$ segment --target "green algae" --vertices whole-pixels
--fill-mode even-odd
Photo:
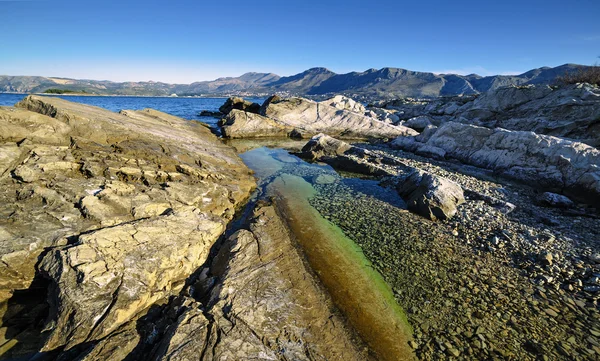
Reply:
[[[263,188],[263,196],[274,198],[290,229],[296,238],[310,265],[328,291],[337,307],[341,310],[355,330],[377,355],[381,360],[401,360],[414,358],[408,343],[412,334],[411,328],[403,311],[396,301],[390,287],[365,256],[360,247],[337,226],[326,219],[311,205],[310,200],[318,195],[318,190],[305,179],[314,179],[320,174],[328,174],[338,182],[342,179],[330,168],[306,163],[282,151],[259,148],[241,155],[247,165],[255,171]]]

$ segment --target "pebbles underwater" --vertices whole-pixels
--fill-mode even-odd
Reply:
[[[404,203],[394,190],[380,187],[378,180],[343,177],[328,166],[307,163],[281,149],[258,148],[240,155],[250,168],[254,169],[265,192],[265,186],[284,173],[299,177],[311,185],[315,192],[309,198],[310,205],[362,249],[362,253],[393,291],[394,298],[405,311],[413,331],[413,339],[408,342],[419,360],[443,359],[596,360],[600,357],[600,315],[597,301],[600,289],[600,269],[594,257],[599,225],[598,219],[559,214],[557,210],[540,208],[530,203],[535,196],[530,188],[521,185],[495,183],[487,177],[461,174],[455,165],[447,165],[382,149],[372,149],[401,157],[415,166],[449,178],[464,186],[516,204],[518,209],[507,215],[480,200],[468,200],[451,221],[432,222],[407,211]],[[547,218],[558,219],[561,225],[548,226]]]

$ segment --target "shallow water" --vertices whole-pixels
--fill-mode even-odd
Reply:
[[[340,228],[323,217],[311,204],[311,199],[317,196],[322,196],[332,189],[338,192],[346,192],[353,197],[371,197],[375,199],[382,199],[402,209],[405,205],[395,192],[378,186],[377,181],[342,177],[327,165],[313,164],[307,163],[283,149],[273,149],[262,147],[245,152],[240,155],[246,164],[254,170],[259,182],[259,188],[262,197],[275,197],[287,223],[305,254],[310,265],[327,289],[337,307],[344,313],[352,325],[381,360],[395,360],[410,359],[412,353],[407,343],[412,333],[402,309],[396,302],[390,288],[368,260],[354,241],[347,237]],[[354,206],[350,202],[339,206],[350,208]]]

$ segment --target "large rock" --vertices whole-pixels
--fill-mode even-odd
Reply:
[[[341,110],[336,107],[301,98],[290,98],[268,104],[263,114],[281,124],[294,128],[299,132],[310,136],[320,133],[324,133],[333,137],[354,139],[379,138],[391,138],[399,136],[408,136],[418,134],[414,130],[401,126],[395,126],[364,115],[347,110]]]
[[[280,360],[363,360],[368,359],[367,351],[359,346],[346,328],[344,320],[332,311],[334,307],[330,298],[322,292],[320,285],[308,269],[293,241],[286,226],[273,206],[257,207],[247,230],[243,229],[233,234],[225,243],[211,264],[210,271],[203,274],[195,286],[198,293],[209,287],[209,295],[205,305],[192,301],[187,302],[173,325],[169,327],[157,348],[156,360],[246,360],[257,359]]]
[[[392,142],[392,146],[412,151],[418,151],[423,148],[434,149],[448,157],[457,159],[465,163],[489,169],[518,180],[529,182],[543,188],[559,191],[587,203],[596,204],[600,201],[600,151],[586,144],[534,133],[521,131],[511,131],[499,128],[493,129],[452,122],[448,122],[439,127],[430,137],[421,141],[417,138],[399,138]]]
[[[405,200],[410,210],[432,220],[445,220],[454,216],[457,211],[457,206],[465,202],[463,191],[459,185],[451,181],[446,179],[421,170],[416,170],[408,176],[402,179],[398,184],[397,191]]]
[[[238,97],[229,97],[226,101],[219,109],[220,112],[227,115],[230,111],[235,109],[249,112],[258,114],[260,110],[260,105],[256,103],[251,102]]]
[[[397,110],[403,120],[419,116],[429,116],[433,124],[438,125],[447,121],[454,121],[493,128],[501,128],[520,131],[532,131],[536,133],[573,139],[600,148],[600,87],[588,84],[574,84],[560,87],[553,87],[546,85],[510,86],[493,89],[476,97],[462,97],[440,98],[429,100],[421,100],[401,99],[378,104],[379,106]]]
[[[456,212],[456,207],[465,201],[462,188],[454,182],[410,166],[401,161],[394,158],[377,154],[323,134],[319,134],[311,139],[303,148],[301,156],[309,160],[325,162],[337,168],[352,172],[373,175],[394,177],[391,183],[395,184],[399,194],[405,199],[410,210],[432,220],[443,220],[451,218]]]
[[[340,110],[346,110],[361,114],[365,114],[366,110],[365,106],[359,102],[357,102],[352,99],[342,95],[337,95],[333,97],[319,103],[322,104],[332,106]]]
[[[141,311],[180,290],[186,278],[204,263],[212,245],[225,228],[225,220],[203,212],[192,206],[162,216],[158,215],[116,227],[108,227],[80,236],[75,244],[54,249],[42,259],[40,271],[55,283],[50,297],[51,315],[55,315],[51,325],[54,330],[45,344],[44,352],[64,345],[68,349],[83,342],[100,340],[134,318]]]
[[[150,306],[178,292],[186,278],[206,260],[208,252],[236,210],[249,195],[255,184],[250,172],[231,148],[223,144],[202,125],[152,110],[113,112],[49,97],[29,96],[18,104],[18,108],[0,108],[0,260],[0,293],[4,299],[12,297],[14,291],[28,289],[37,275],[44,275],[51,284],[48,297],[51,305],[44,350],[68,349],[82,343],[96,342],[113,334],[121,326],[132,323]],[[17,340],[12,356],[18,355],[22,347],[42,335],[39,330],[36,337],[24,337]],[[8,325],[22,322],[4,318]],[[9,307],[21,307],[15,299]]]
[[[406,165],[389,158],[382,159],[369,151],[352,145],[324,134],[318,134],[310,139],[302,149],[300,156],[311,161],[319,161],[327,163],[337,168],[352,172],[373,175],[386,176],[395,175],[396,173],[382,165],[382,163],[388,163],[402,169],[408,169]]]
[[[224,118],[220,122],[221,129],[224,136],[228,138],[252,138],[275,137],[287,137],[293,130],[293,128],[286,126],[266,117],[256,114],[234,109]]]
[[[556,88],[546,86],[508,87],[494,90],[484,94],[471,103],[467,104],[459,109],[457,113],[464,121],[473,122],[490,127],[499,127],[512,130],[532,131],[537,133],[575,139],[596,147],[600,146],[600,88],[587,84],[577,84]]]

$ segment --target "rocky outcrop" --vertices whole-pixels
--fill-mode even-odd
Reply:
[[[226,101],[218,110],[223,114],[227,115],[230,111],[235,109],[257,114],[259,113],[260,109],[260,105],[256,103],[251,102],[239,97],[229,97]]]
[[[334,137],[354,139],[379,138],[390,138],[400,136],[416,135],[417,131],[401,126],[395,126],[364,115],[347,110],[341,110],[333,106],[301,98],[290,98],[271,103],[265,107],[264,115],[284,125],[294,128],[304,135],[310,136],[320,133],[324,133]]]
[[[462,188],[457,184],[449,180],[409,166],[394,158],[379,155],[328,136],[321,134],[312,138],[304,147],[301,154],[303,158],[325,162],[337,168],[353,172],[381,176],[390,176],[394,179],[387,182],[394,185],[400,195],[406,202],[410,210],[432,220],[445,220],[451,218],[457,212],[457,206],[465,202]]]
[[[509,177],[536,184],[543,188],[559,191],[587,203],[594,204],[600,201],[600,151],[585,144],[530,132],[505,130],[500,128],[492,129],[452,122],[448,122],[441,126],[426,138],[412,137],[400,137],[392,142],[392,146],[410,151],[435,150],[440,157],[453,158],[465,163],[492,170]]]
[[[372,117],[353,111],[357,109],[362,110],[362,105],[344,97],[336,97],[321,103],[301,98],[280,99],[277,95],[267,99],[260,108],[261,115],[255,115],[248,112],[233,111],[219,123],[225,136],[231,138],[280,137],[309,138],[318,133],[323,133],[342,138],[358,139],[379,138],[390,138],[402,135],[417,135],[417,131],[401,126],[395,126]],[[351,107],[353,110],[345,109]]]
[[[269,118],[256,114],[234,109],[227,114],[227,116],[221,120],[219,124],[221,128],[223,136],[229,138],[252,138],[275,137],[287,137],[293,130],[293,128],[283,125]]]
[[[576,84],[557,88],[545,86],[508,87],[495,90],[484,94],[456,111],[455,116],[462,117],[474,124],[489,127],[498,127],[513,130],[531,131],[542,134],[574,139],[597,147],[600,146],[600,88],[587,84]]]
[[[11,298],[16,290],[28,289],[38,271],[51,283],[48,297],[51,305],[44,341],[44,351],[66,349],[103,340],[134,321],[150,306],[179,292],[187,277],[205,262],[208,252],[238,207],[248,196],[255,184],[250,172],[230,147],[223,145],[205,126],[152,110],[124,111],[120,114],[55,98],[30,96],[18,104],[18,108],[0,108],[0,213],[0,286],[5,298]],[[34,341],[28,338],[18,340],[17,346]],[[19,347],[15,347],[14,354],[19,355]]]
[[[287,228],[272,205],[263,205],[255,210],[248,230],[243,229],[236,232],[226,241],[213,261],[193,287],[200,294],[209,287],[209,294],[204,305],[190,298],[173,325],[169,326],[154,355],[155,360],[220,360],[227,359],[236,360],[259,359],[282,360],[363,360],[371,358],[357,345],[342,319],[332,311],[333,303],[321,290],[314,277],[308,269],[294,244]]]
[[[454,97],[429,100],[401,99],[377,104],[378,106],[395,110],[402,120],[407,120],[414,117],[428,116],[434,125],[452,121],[492,128],[498,127],[510,130],[529,131],[541,134],[573,139],[596,147],[600,146],[600,87],[588,84],[575,84],[567,86],[555,87],[543,85],[514,86],[495,88],[476,97]]]
[[[332,98],[319,103],[322,104],[332,106],[339,110],[346,110],[361,114],[363,114],[367,111],[364,105],[360,103],[355,101],[352,99],[342,95],[337,95]]]
[[[401,162],[388,158],[381,158],[372,154],[367,150],[362,149],[324,134],[320,134],[310,139],[302,149],[300,156],[311,161],[319,161],[327,163],[337,168],[352,172],[372,175],[385,176],[391,176],[397,173],[382,166],[382,163],[388,163],[400,168],[405,166]]]
[[[463,191],[459,185],[447,179],[420,170],[416,170],[409,175],[398,182],[397,191],[405,200],[410,210],[432,220],[445,220],[453,217],[457,211],[457,206],[465,202]]]

